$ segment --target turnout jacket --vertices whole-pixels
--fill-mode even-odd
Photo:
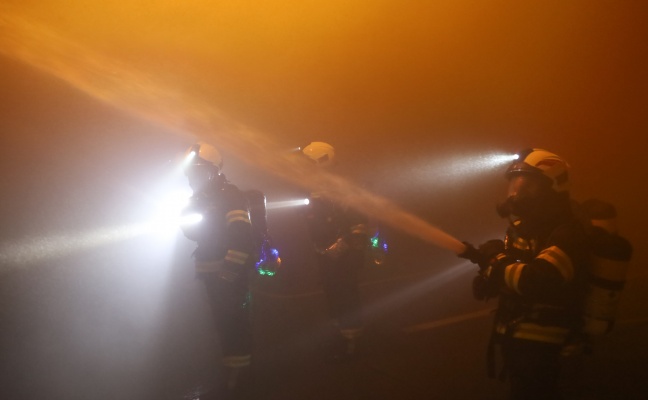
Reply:
[[[496,285],[500,297],[495,319],[494,333],[508,337],[554,344],[565,344],[572,333],[579,331],[582,323],[582,301],[589,260],[587,238],[583,225],[574,218],[554,227],[546,226],[535,235],[521,236],[513,224],[508,230],[505,241],[505,252],[497,255],[490,268],[489,280]]]
[[[196,273],[231,273],[233,278],[247,269],[254,262],[252,253],[254,246],[247,199],[244,194],[234,185],[227,183],[221,188],[211,188],[203,192],[195,193],[190,199],[189,205],[183,210],[183,215],[200,214],[202,218],[199,223],[183,226],[183,232],[187,238],[196,242],[197,247],[193,255],[195,260]]]
[[[352,209],[338,205],[327,199],[320,193],[312,193],[310,197],[310,201],[306,211],[306,217],[307,227],[312,241],[317,251],[322,253],[340,240],[342,246],[352,248],[357,250],[364,249],[367,243],[368,234],[367,221],[366,217]]]

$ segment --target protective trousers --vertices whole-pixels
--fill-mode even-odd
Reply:
[[[506,377],[510,380],[511,400],[561,399],[560,388],[561,366],[561,350],[562,346],[528,340],[523,340],[508,338],[501,343]]]
[[[334,259],[324,255],[318,255],[318,265],[325,295],[328,309],[331,318],[335,320],[339,326],[340,331],[358,331],[362,328],[361,305],[359,290],[359,271],[364,262],[364,250],[350,249],[339,257]]]
[[[216,274],[203,274],[201,278],[205,285],[217,330],[219,334],[223,356],[223,366],[233,368],[248,367],[251,361],[252,340],[250,292],[244,277],[240,277],[233,281],[224,280]]]

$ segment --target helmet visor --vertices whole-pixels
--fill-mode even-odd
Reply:
[[[204,189],[217,171],[217,170],[213,165],[209,164],[192,164],[186,168],[186,174],[190,187],[195,191],[199,191]]]
[[[521,198],[537,198],[551,189],[551,183],[543,176],[532,174],[519,173],[520,174],[513,174],[509,180],[508,193],[508,197]]]

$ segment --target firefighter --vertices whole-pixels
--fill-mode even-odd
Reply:
[[[505,175],[509,182],[507,200],[497,207],[499,215],[510,221],[504,240],[490,240],[477,249],[469,245],[461,256],[479,264],[481,270],[473,282],[473,294],[478,301],[499,296],[488,354],[490,376],[495,376],[494,358],[496,347],[502,351],[503,367],[499,377],[509,379],[511,399],[560,399],[561,357],[564,349],[573,347],[581,329],[581,302],[588,265],[587,238],[584,227],[572,210],[569,192],[568,165],[561,157],[542,149],[529,149],[520,153],[519,158],[508,167]]]
[[[355,355],[357,340],[362,335],[363,326],[359,288],[359,273],[365,262],[365,254],[368,242],[366,217],[342,204],[331,201],[324,193],[311,193],[306,213],[306,223],[314,248],[316,261],[326,300],[328,311],[333,323],[333,337],[331,341],[332,350],[330,354],[336,359],[346,359]],[[303,148],[302,153],[319,167],[330,168],[335,162],[335,152],[332,146],[323,142],[313,142]]]
[[[188,239],[196,242],[197,246],[193,254],[197,278],[204,283],[221,344],[223,373],[226,389],[232,391],[236,389],[240,382],[239,376],[250,367],[252,339],[250,312],[250,295],[248,279],[254,265],[252,232],[247,200],[243,193],[235,186],[231,184],[221,172],[222,160],[218,150],[206,143],[200,142],[193,145],[188,151],[185,169],[189,184],[193,192],[188,206],[182,211],[186,217],[194,215],[201,219],[196,223],[182,225],[183,232]]]

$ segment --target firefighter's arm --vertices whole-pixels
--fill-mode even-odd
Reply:
[[[343,237],[348,244],[350,248],[357,249],[364,249],[368,243],[368,222],[365,216],[352,209],[348,209],[344,211],[345,217],[348,223],[348,228]]]
[[[366,222],[362,221],[359,221],[350,227],[350,231],[348,235],[348,239],[350,247],[357,249],[362,249],[367,246],[368,240],[368,227]]]
[[[492,264],[493,264],[497,256],[505,252],[505,247],[502,240],[491,240],[476,248],[471,243],[464,242],[465,250],[461,253],[457,255],[461,258],[469,259],[472,263],[477,264],[482,271],[488,268]]]
[[[495,296],[499,293],[501,278],[501,272],[505,266],[514,262],[515,260],[505,254],[505,247],[503,241],[499,240],[491,240],[476,248],[468,243],[464,243],[466,246],[466,250],[458,256],[465,258],[478,265],[479,269],[478,275],[473,279],[472,286],[473,296],[478,300],[486,300]]]
[[[547,297],[553,293],[557,293],[565,284],[573,281],[576,274],[573,259],[568,250],[562,247],[556,245],[552,245],[543,250],[529,263],[516,263],[506,266],[503,271],[502,277],[504,285],[509,289],[521,295],[535,299]]]
[[[346,210],[345,217],[350,224],[347,230],[344,231],[336,241],[324,251],[324,254],[335,259],[340,256],[350,249],[361,250],[359,249],[364,249],[368,242],[368,229],[366,221],[362,216],[350,210]]]
[[[527,264],[514,265],[506,269],[504,276],[506,285],[514,291],[531,299],[546,299],[562,291],[567,284],[579,279],[585,272],[582,267],[586,265],[589,256],[586,235],[581,226],[576,224],[567,224],[560,227],[553,232],[544,249],[540,251],[534,259]]]
[[[574,278],[574,270],[572,260],[566,251],[555,245],[549,247],[543,250],[529,263],[520,262],[502,252],[497,249],[498,245],[493,242],[481,246],[477,251],[479,262],[480,268],[479,275],[473,282],[473,293],[477,299],[489,298],[498,291],[502,290],[516,293],[529,298],[539,298],[551,293],[556,293],[560,287]]]
[[[322,251],[321,253],[326,256],[334,259],[339,257],[343,254],[349,249],[349,245],[347,241],[342,237],[340,237],[331,245]]]

